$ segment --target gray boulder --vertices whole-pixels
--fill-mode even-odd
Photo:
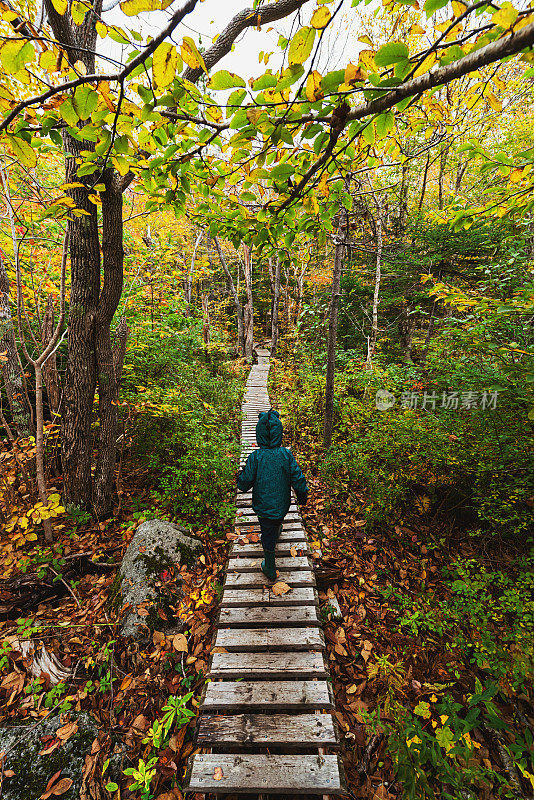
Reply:
[[[2,786],[2,800],[38,800],[44,792],[48,782],[56,773],[61,772],[54,784],[65,780],[64,786],[70,786],[61,796],[62,800],[76,800],[80,795],[85,757],[91,752],[91,747],[98,731],[95,721],[89,714],[82,712],[60,716],[56,714],[43,720],[36,725],[34,720],[30,720],[26,726],[0,728],[0,753],[6,753],[3,767],[4,779]],[[53,743],[65,735],[66,726],[71,725],[74,730],[70,736],[58,747],[49,753],[39,754],[44,750],[50,748]],[[59,737],[55,736],[58,729],[62,729]],[[43,741],[43,737],[50,737]]]
[[[124,555],[119,575],[120,583],[121,605],[130,604],[122,623],[122,636],[138,639],[144,638],[148,630],[172,628],[175,624],[172,615],[172,611],[167,608],[168,603],[158,590],[157,584],[161,579],[161,574],[170,568],[193,562],[202,545],[200,540],[190,536],[188,532],[176,524],[160,520],[154,519],[145,522],[138,527]],[[164,611],[168,623],[157,613],[160,608]],[[179,598],[175,595],[172,600],[174,606]],[[142,614],[138,610],[139,605],[143,605]]]

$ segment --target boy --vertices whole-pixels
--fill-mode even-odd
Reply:
[[[252,506],[258,518],[261,530],[261,542],[265,557],[261,565],[262,571],[271,581],[275,581],[277,576],[275,565],[275,546],[291,501],[291,487],[295,490],[298,504],[305,505],[308,497],[308,488],[304,477],[292,453],[288,449],[281,446],[283,429],[278,412],[272,409],[267,412],[260,412],[256,430],[256,441],[259,447],[251,452],[244,467],[237,475],[237,487],[243,493],[253,487]]]

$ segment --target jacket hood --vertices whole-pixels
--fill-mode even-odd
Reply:
[[[274,449],[281,446],[282,440],[283,427],[277,411],[271,409],[267,412],[261,412],[256,427],[256,438],[257,444],[261,447],[269,449]]]

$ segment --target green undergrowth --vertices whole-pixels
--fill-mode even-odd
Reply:
[[[354,502],[369,526],[400,521],[408,512],[429,515],[455,513],[473,534],[527,535],[531,529],[534,488],[534,452],[532,448],[532,424],[512,384],[498,390],[496,374],[461,372],[456,364],[453,369],[444,358],[423,374],[415,365],[376,363],[371,371],[353,350],[340,356],[335,388],[335,423],[333,445],[326,455],[322,447],[325,378],[323,365],[314,362],[309,353],[297,353],[278,368],[278,394],[282,418],[300,458],[329,485],[331,502]],[[393,406],[385,410],[377,409],[377,392],[388,391],[395,400]],[[476,395],[478,408],[462,408],[466,386]],[[455,391],[458,397],[458,408],[442,408],[443,397],[449,398]],[[355,496],[362,492],[366,498],[360,503],[355,502]],[[417,396],[418,408],[407,407]],[[426,409],[421,407],[426,392]],[[480,407],[484,396],[487,408]]]
[[[201,519],[216,526],[232,518],[235,512],[231,490],[238,452],[238,434],[241,402],[246,371],[243,363],[229,358],[225,341],[222,335],[206,348],[202,341],[200,322],[176,315],[168,315],[164,332],[144,332],[132,352],[127,367],[124,389],[127,400],[135,403],[135,413],[131,433],[134,444],[134,456],[141,466],[149,471],[153,485],[153,499],[156,507],[167,511],[172,518]]]

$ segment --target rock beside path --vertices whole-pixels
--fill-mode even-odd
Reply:
[[[155,519],[145,522],[138,527],[125,553],[119,573],[120,581],[121,606],[130,605],[124,617],[121,632],[123,636],[138,639],[142,638],[150,630],[172,628],[175,624],[164,597],[159,593],[156,585],[161,579],[162,574],[184,563],[189,564],[193,562],[202,545],[200,540],[191,536],[188,531],[175,524],[165,521]],[[168,619],[167,623],[157,614],[160,608]],[[173,606],[180,599],[176,594],[173,598]]]
[[[54,714],[35,725],[35,720],[30,720],[26,726],[0,728],[0,753],[5,753],[3,768],[2,800],[38,800],[44,793],[51,778],[59,772],[51,787],[66,788],[60,794],[62,800],[78,800],[80,793],[84,769],[85,758],[90,752],[98,731],[95,720],[87,713],[81,713],[62,715]],[[53,745],[61,742],[60,746]]]

